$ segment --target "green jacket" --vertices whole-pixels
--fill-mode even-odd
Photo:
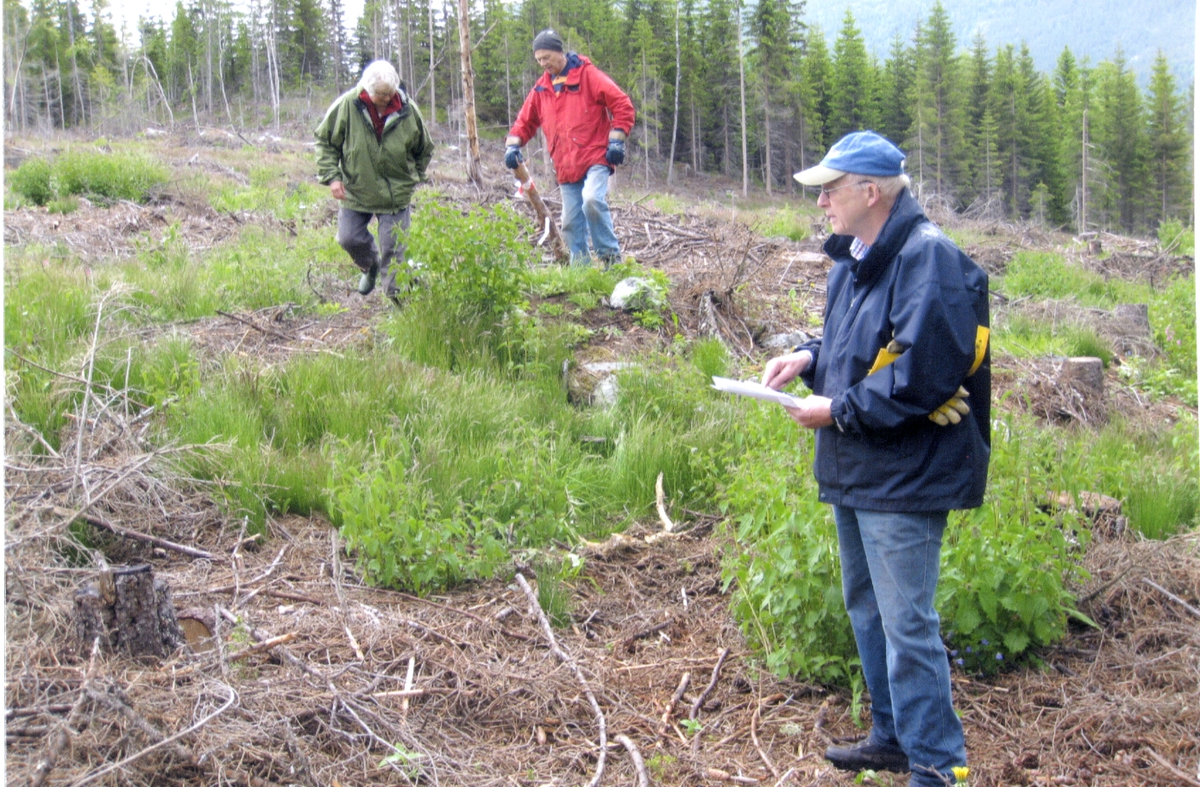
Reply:
[[[402,109],[386,118],[381,141],[377,140],[369,111],[359,96],[361,90],[356,86],[335,100],[314,132],[317,142],[319,182],[324,185],[341,179],[347,194],[344,207],[366,213],[394,213],[408,208],[415,186],[423,180],[433,154],[434,144],[415,104],[401,91]]]

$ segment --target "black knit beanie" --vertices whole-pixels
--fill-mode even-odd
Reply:
[[[563,41],[552,29],[547,29],[538,33],[534,38],[532,47],[535,52],[539,50],[546,50],[560,52],[564,52]]]

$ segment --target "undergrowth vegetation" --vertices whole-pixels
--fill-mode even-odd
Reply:
[[[168,169],[144,154],[73,148],[66,151],[49,160],[39,157],[28,159],[7,177],[11,194],[40,207],[78,195],[103,201],[126,200],[144,202],[155,189],[166,183],[169,177]]]
[[[712,374],[752,377],[756,370],[728,354],[719,341],[678,336],[618,371],[616,401],[606,408],[572,402],[565,378],[580,346],[597,337],[581,318],[627,276],[664,277],[629,260],[606,270],[538,265],[522,233],[523,220],[506,207],[461,209],[436,192],[420,190],[402,270],[403,308],[389,310],[360,339],[330,352],[267,358],[204,352],[188,327],[197,319],[282,305],[316,316],[337,312],[336,304],[321,304],[306,280],[312,266],[349,267],[319,209],[323,194],[308,183],[289,187],[287,170],[258,165],[243,186],[221,186],[210,202],[220,210],[267,212],[289,228],[247,223],[233,240],[199,251],[187,243],[177,225],[136,239],[133,258],[86,266],[62,246],[8,248],[5,272],[6,387],[12,414],[44,440],[39,450],[58,451],[86,384],[123,391],[130,408],[156,408],[156,442],[198,446],[180,461],[188,475],[216,490],[231,514],[261,532],[269,517],[291,512],[328,518],[370,581],[426,594],[511,571],[515,559],[536,566],[545,603],[559,624],[569,621],[569,587],[584,567],[557,546],[598,539],[653,515],[657,474],[675,511],[719,512],[725,517],[725,580],[735,615],[772,670],[807,679],[860,687],[853,638],[842,606],[836,534],[829,509],[818,503],[811,471],[813,443],[779,408],[725,397],[708,386]],[[1156,539],[1196,525],[1199,491],[1195,418],[1181,409],[1178,423],[1149,430],[1117,419],[1098,432],[1049,427],[1026,416],[997,417],[985,507],[950,517],[938,601],[945,637],[957,668],[983,674],[1036,657],[1039,648],[1062,637],[1069,619],[1088,624],[1074,609],[1090,525],[1070,510],[1050,507],[1051,495],[1092,490],[1123,499],[1132,529]],[[994,286],[1009,298],[1064,299],[1106,310],[1122,302],[1148,302],[1158,358],[1121,361],[1146,397],[1196,399],[1194,280],[1186,276],[1155,286],[1129,284],[1073,269],[1058,254],[1022,252]],[[994,334],[997,348],[1013,354],[1113,354],[1096,331],[1011,319]],[[35,204],[36,183],[68,183],[56,163],[30,161],[9,188]],[[675,335],[676,317],[666,308],[638,317],[640,324]],[[781,234],[808,231],[804,215],[781,208],[774,216]]]

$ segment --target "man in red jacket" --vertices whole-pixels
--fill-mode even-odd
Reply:
[[[562,39],[552,30],[541,31],[533,41],[534,58],[545,71],[528,95],[506,140],[505,166],[514,170],[522,160],[520,149],[541,127],[556,171],[563,202],[562,230],[574,264],[585,264],[589,258],[588,235],[596,256],[607,266],[619,260],[619,247],[606,197],[609,177],[624,160],[626,139],[633,126],[636,114],[631,101],[612,79],[582,55],[564,51]]]

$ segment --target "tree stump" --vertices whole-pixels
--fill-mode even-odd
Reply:
[[[1072,357],[1065,360],[1060,373],[1059,383],[1064,386],[1074,388],[1084,394],[1102,394],[1104,386],[1104,372],[1102,359],[1091,357]]]
[[[185,644],[167,584],[154,578],[150,565],[101,570],[98,584],[82,588],[75,596],[76,632],[81,653],[89,652],[94,639],[99,636],[102,648],[110,652],[120,650],[134,656],[148,656],[163,658]]]

